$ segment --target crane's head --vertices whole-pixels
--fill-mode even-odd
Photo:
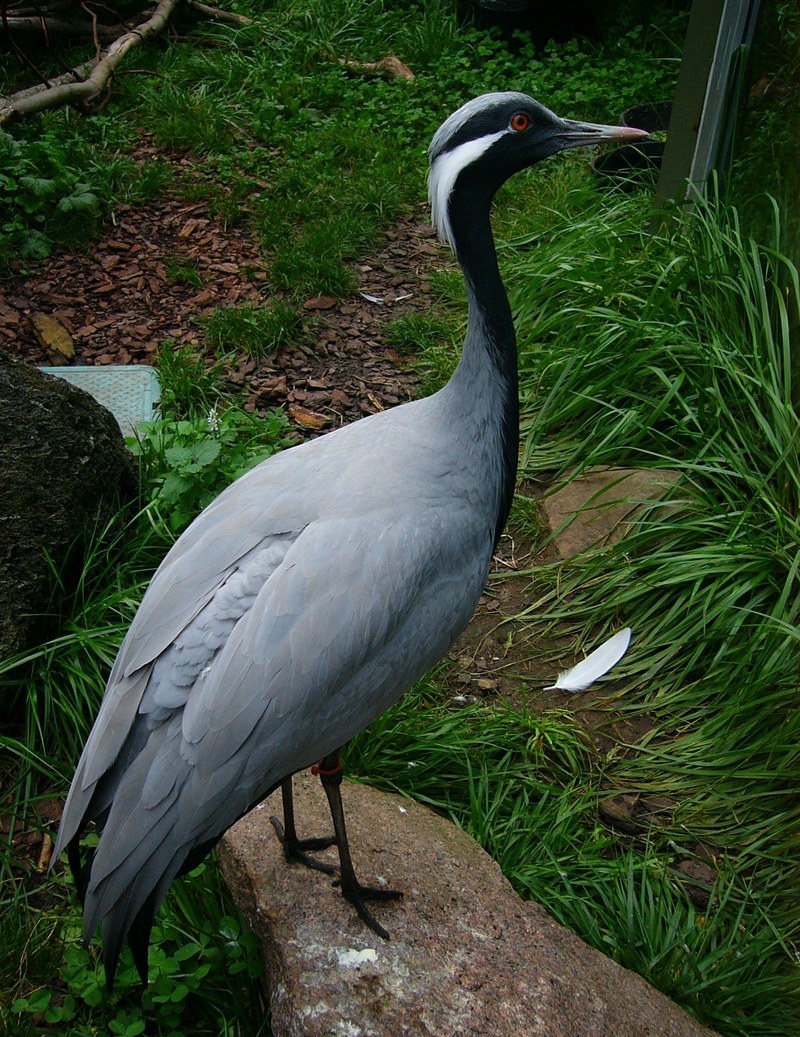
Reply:
[[[480,187],[490,198],[501,184],[515,173],[565,149],[616,140],[635,141],[647,136],[645,131],[633,128],[591,124],[562,119],[527,95],[516,92],[502,92],[482,95],[466,103],[444,122],[434,136],[429,149],[429,191],[433,221],[441,239],[452,242],[450,203],[457,186],[465,182]]]

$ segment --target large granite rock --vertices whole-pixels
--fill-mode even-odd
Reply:
[[[239,906],[258,935],[267,961],[273,1032],[278,1037],[601,1037],[707,1037],[712,1033],[636,975],[621,968],[553,921],[541,907],[521,901],[492,859],[462,830],[415,802],[346,782],[343,794],[356,871],[363,884],[383,883],[406,892],[403,901],[376,904],[375,913],[392,935],[388,943],[368,930],[325,875],[285,861],[268,817],[280,811],[279,793],[250,813],[225,835],[218,850],[224,875]],[[295,779],[299,836],[327,834],[331,826],[326,801],[317,780],[306,774]]]
[[[83,564],[82,544],[98,529],[102,529],[118,509],[120,499],[134,499],[137,491],[135,462],[125,445],[116,419],[87,393],[0,352],[0,659],[38,643],[52,632],[43,616],[50,610],[51,566],[59,573],[67,591]]]

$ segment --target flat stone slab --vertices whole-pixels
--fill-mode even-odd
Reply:
[[[366,928],[326,875],[285,861],[268,816],[281,813],[279,793],[255,809],[226,834],[217,850],[223,873],[241,910],[260,939],[267,962],[273,1031],[276,1037],[664,1037],[711,1037],[711,1032],[636,975],[620,967],[553,921],[540,906],[520,900],[493,860],[464,831],[415,802],[346,781],[343,796],[356,872],[364,885],[380,883],[406,892],[403,901],[374,903],[375,915],[392,935],[386,942]],[[317,779],[307,774],[294,779],[299,837],[328,834],[331,827],[326,800]]]
[[[670,469],[594,468],[588,470],[551,495],[540,500],[542,513],[554,537],[555,546],[562,560],[572,558],[588,548],[613,544],[623,537],[631,522],[644,503],[663,498],[679,480],[680,472]]]

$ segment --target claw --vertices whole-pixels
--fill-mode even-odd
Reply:
[[[404,896],[404,892],[383,888],[362,886],[356,880],[355,885],[345,883],[340,879],[336,879],[332,885],[341,887],[343,897],[354,906],[360,918],[378,935],[386,940],[390,940],[390,933],[377,921],[364,902],[366,900],[378,900],[383,901],[400,899]]]
[[[344,898],[353,905],[363,922],[382,938],[388,940],[391,935],[374,917],[365,904],[367,900],[396,900],[403,896],[402,892],[384,888],[362,886],[356,879],[349,848],[340,791],[342,772],[339,751],[327,755],[313,770],[319,776],[328,799],[335,831],[335,837],[300,840],[296,835],[291,776],[281,783],[284,813],[284,825],[275,817],[269,818],[281,844],[287,861],[296,860],[313,869],[329,874],[341,873],[332,885],[340,887]],[[336,844],[338,849],[340,865],[338,869],[309,855],[309,854]]]

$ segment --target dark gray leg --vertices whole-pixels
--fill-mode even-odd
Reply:
[[[384,939],[390,938],[387,930],[379,924],[365,905],[364,900],[383,900],[396,899],[403,896],[403,892],[387,889],[362,886],[356,878],[349,849],[340,790],[342,781],[342,771],[339,752],[337,751],[324,758],[316,768],[327,796],[331,812],[340,861],[340,879],[336,881],[341,887],[343,896],[352,904],[363,921],[376,933]]]
[[[287,861],[297,861],[309,867],[327,874],[335,874],[336,866],[318,860],[308,854],[334,845],[337,841],[335,836],[320,838],[299,839],[296,831],[293,801],[292,780],[291,776],[281,782],[284,822],[283,826],[276,817],[272,816],[270,820],[282,845]]]

